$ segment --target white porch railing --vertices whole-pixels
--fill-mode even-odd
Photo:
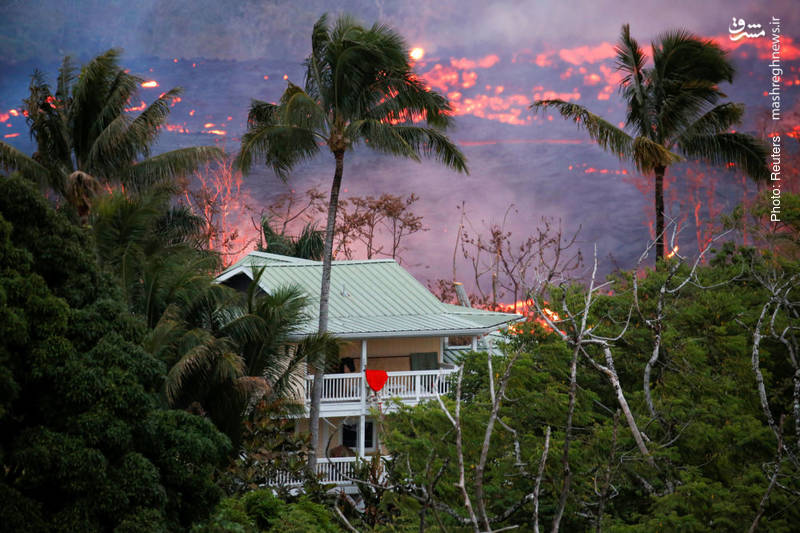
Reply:
[[[328,374],[323,377],[322,398],[322,402],[337,401],[358,401],[361,397],[361,388],[362,374]],[[310,401],[314,377],[313,375],[308,375],[306,382],[306,401]]]
[[[348,479],[352,477],[356,457],[344,457],[340,458],[317,458],[316,472],[321,483],[325,484],[348,485],[351,483]],[[273,486],[293,486],[302,485],[302,480],[287,472],[278,472],[275,477],[269,484]],[[367,457],[363,459],[369,460],[371,458]]]
[[[338,485],[349,483],[348,479],[352,477],[353,469],[356,457],[345,457],[343,458],[324,458],[318,459],[316,470],[318,475],[322,483],[334,483]]]
[[[440,370],[410,371],[388,372],[388,378],[384,387],[378,394],[384,398],[397,398],[405,400],[418,400],[431,398],[448,393],[450,389],[450,383],[448,378],[456,369],[442,369]]]
[[[403,400],[418,401],[449,393],[450,383],[448,377],[457,369],[438,369],[440,370],[406,371],[388,372],[388,379],[382,390],[377,394],[384,399],[397,398]],[[360,373],[352,374],[328,374],[323,377],[322,402],[336,402],[359,401],[361,397],[363,375]],[[306,401],[310,401],[314,377],[309,374],[306,381]],[[367,388],[367,395],[373,393]]]

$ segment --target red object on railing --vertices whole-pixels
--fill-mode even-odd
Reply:
[[[388,373],[383,370],[370,370],[365,370],[365,374],[367,382],[372,390],[376,392],[380,391],[384,386],[388,378]]]

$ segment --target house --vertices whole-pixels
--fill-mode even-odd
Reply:
[[[455,371],[455,355],[459,350],[478,349],[488,335],[523,317],[514,314],[502,313],[443,303],[393,259],[371,260],[333,261],[331,276],[328,332],[346,341],[340,355],[340,372],[324,375],[320,414],[321,426],[318,454],[318,471],[325,481],[345,483],[341,473],[346,474],[356,458],[379,454],[381,449],[377,426],[370,416],[374,406],[386,410],[391,398],[409,405],[434,398],[449,391],[448,376]],[[248,287],[259,269],[264,269],[259,281],[260,288],[267,292],[289,285],[299,287],[309,299],[308,313],[310,318],[296,334],[298,338],[317,332],[322,262],[252,251],[217,277],[217,281],[241,290]],[[313,374],[306,377],[306,410],[298,430],[307,430]],[[385,383],[376,391],[368,383],[367,375],[375,386],[385,377]],[[460,338],[462,346],[450,346],[449,339]]]

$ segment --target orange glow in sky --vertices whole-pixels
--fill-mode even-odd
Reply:
[[[420,60],[424,57],[425,53],[424,49],[420,47],[415,47],[410,50],[409,54],[410,58],[416,61]]]

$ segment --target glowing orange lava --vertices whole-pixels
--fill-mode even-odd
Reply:
[[[679,246],[677,245],[675,245],[672,250],[668,253],[667,252],[666,258],[668,259],[674,257],[677,252],[678,252],[679,248]]]
[[[510,304],[505,304],[501,303],[497,304],[497,310],[504,312],[522,314],[525,318],[525,322],[535,322],[548,330],[552,330],[544,316],[542,317],[530,300],[519,300]],[[556,323],[561,320],[560,315],[546,306],[542,308],[542,312],[551,322]],[[515,333],[521,332],[522,330],[517,322],[509,327],[510,332]],[[549,302],[544,302],[545,305]]]
[[[180,125],[172,124],[166,124],[165,126],[167,130],[167,131],[171,132],[184,133],[184,134],[189,133],[189,131],[185,126],[185,124]]]
[[[139,105],[126,108],[123,110],[126,112],[142,111],[146,108],[146,104],[144,101],[140,101]]]

